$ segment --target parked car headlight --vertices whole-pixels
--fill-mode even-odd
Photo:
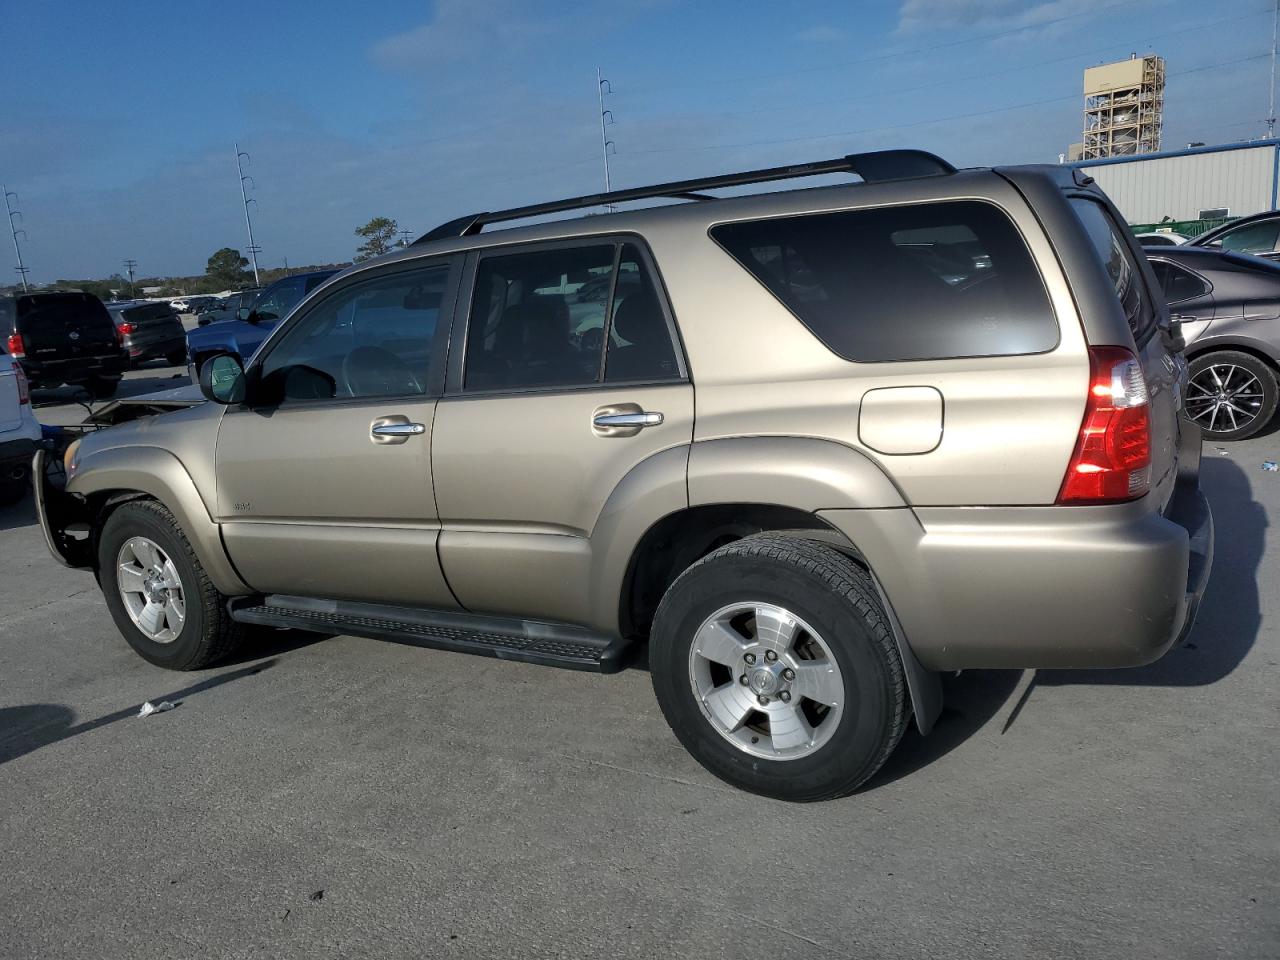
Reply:
[[[82,438],[78,438],[71,443],[64,452],[63,459],[64,468],[68,479],[73,475],[77,466],[78,455],[82,440]]]

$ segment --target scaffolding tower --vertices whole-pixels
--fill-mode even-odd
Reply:
[[[1135,53],[1130,59],[1086,69],[1084,73],[1084,123],[1081,158],[1087,160],[1157,152],[1161,146],[1163,105],[1165,84],[1165,60],[1152,54],[1139,59]]]

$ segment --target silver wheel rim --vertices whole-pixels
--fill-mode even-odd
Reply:
[[[717,733],[743,752],[772,760],[795,760],[811,755],[826,745],[839,725],[845,705],[843,676],[828,644],[809,624],[783,607],[761,602],[742,602],[725,606],[709,616],[698,629],[691,645],[688,664],[691,687],[700,709]]]
[[[1211,432],[1234,432],[1253,423],[1261,412],[1264,396],[1263,386],[1258,377],[1244,367],[1229,363],[1211,364],[1197,373],[1189,382],[1184,403],[1188,418]]]
[[[129,538],[121,547],[117,556],[117,586],[122,602],[132,621],[141,633],[151,641],[166,644],[176,640],[185,622],[185,596],[179,575],[169,556],[152,540],[141,536]]]

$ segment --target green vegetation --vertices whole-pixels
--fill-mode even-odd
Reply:
[[[353,262],[360,262],[386,253],[393,249],[395,236],[398,230],[398,224],[396,220],[385,217],[376,217],[354,231],[355,235],[364,238],[364,242],[358,248]]]

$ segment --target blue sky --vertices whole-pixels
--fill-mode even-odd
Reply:
[[[1165,147],[1244,139],[1264,133],[1272,20],[1268,0],[887,0],[881,2],[680,0],[446,0],[352,4],[321,0],[293,3],[5,0],[5,54],[0,59],[0,179],[20,196],[28,237],[23,251],[35,281],[108,275],[132,256],[141,275],[198,274],[215,248],[246,246],[232,143],[251,153],[257,238],[264,267],[348,259],[357,245],[352,230],[375,215],[392,216],[417,233],[462,213],[594,191],[603,187],[594,70],[600,64],[612,85],[614,187],[896,146],[931,148],[959,165],[1052,161],[1079,137],[1083,67],[1151,50],[1168,58]],[[12,251],[1,237],[0,276],[11,278]]]

